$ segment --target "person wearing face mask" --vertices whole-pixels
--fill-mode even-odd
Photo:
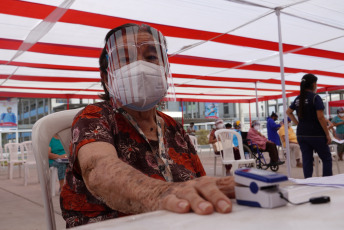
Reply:
[[[343,108],[339,108],[337,111],[337,116],[333,118],[332,122],[333,124],[336,128],[336,135],[337,139],[342,140],[344,139],[344,110]]]
[[[302,153],[303,171],[305,178],[312,177],[313,171],[313,151],[317,152],[323,164],[323,176],[332,176],[332,159],[329,147],[331,140],[327,126],[327,122],[324,116],[324,105],[320,96],[316,94],[317,82],[317,77],[312,74],[305,74],[302,78],[300,86],[300,95],[296,97],[286,112],[288,116],[297,125],[297,139]],[[297,120],[293,113],[296,109],[298,118]]]
[[[294,159],[296,159],[296,162],[292,162],[292,165],[297,167],[302,168],[301,157],[301,152],[299,144],[298,144],[296,135],[291,125],[291,120],[288,116],[288,133],[289,141],[290,153],[294,155]],[[282,120],[282,125],[278,132],[279,135],[281,140],[282,140],[283,147],[286,147],[285,140],[285,126],[283,121]]]
[[[270,160],[270,165],[279,165],[284,164],[284,161],[280,161],[278,157],[278,151],[276,145],[276,144],[271,141],[268,140],[264,135],[259,132],[260,128],[260,123],[257,121],[255,119],[252,123],[247,135],[247,139],[251,139],[252,143],[259,145],[258,146],[261,150],[269,152]]]
[[[235,183],[233,177],[216,178],[212,177],[205,177],[205,172],[198,156],[188,136],[180,123],[156,109],[156,105],[167,96],[173,97],[173,85],[167,55],[166,39],[159,31],[147,25],[125,24],[109,31],[105,38],[105,45],[99,58],[101,81],[105,93],[100,96],[104,101],[89,105],[79,112],[74,119],[72,127],[72,137],[70,161],[66,170],[65,183],[60,194],[60,204],[63,217],[66,221],[66,228],[118,217],[162,209],[178,213],[187,213],[191,211],[204,215],[214,212],[229,213],[232,207],[230,198],[234,198],[234,187]]]
[[[1,116],[1,122],[4,123],[11,123],[12,125],[16,125],[16,116],[12,111],[12,107],[8,107],[7,109],[7,113],[2,113]]]
[[[222,150],[221,146],[218,143],[216,139],[215,132],[217,130],[225,128],[224,125],[224,123],[222,119],[219,119],[215,121],[215,126],[210,133],[209,138],[209,143],[213,145],[213,148],[215,155],[220,155],[220,153]]]
[[[222,147],[217,140],[215,135],[215,131],[220,129],[224,129],[225,127],[224,123],[222,119],[219,119],[215,121],[215,128],[213,129],[212,130],[209,136],[209,143],[213,145],[213,147],[215,155],[219,155],[223,153],[222,151]],[[233,140],[233,147],[234,159],[239,160],[237,159],[241,159],[239,150],[237,147],[237,145],[235,145],[234,140],[238,138],[234,137]],[[230,171],[232,167],[232,166],[230,163],[229,165],[225,165],[226,171],[226,175],[230,175]]]
[[[273,142],[277,145],[280,146],[281,144],[280,139],[277,132],[278,130],[281,126],[281,124],[277,124],[274,122],[278,119],[278,115],[274,112],[272,112],[271,116],[267,118],[267,128],[268,140],[272,141]]]

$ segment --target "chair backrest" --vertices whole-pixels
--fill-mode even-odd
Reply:
[[[34,154],[33,149],[32,141],[24,141],[26,142],[22,142],[21,144],[24,148],[24,152],[26,155],[26,162],[35,162],[35,158]],[[22,153],[23,155],[23,152]]]
[[[190,135],[189,136],[189,137],[191,141],[191,142],[193,145],[196,151],[198,151],[199,146],[198,145],[197,137]]]
[[[58,134],[60,138],[66,143],[71,141],[71,133],[67,137],[65,136],[67,132],[64,130],[70,130],[73,120],[75,116],[81,109],[80,107],[79,109],[67,110],[50,114],[38,120],[34,125],[32,131],[32,139],[33,151],[35,156],[40,183],[42,191],[43,198],[46,216],[47,225],[47,229],[51,230],[51,229],[55,230],[56,226],[51,192],[50,187],[50,178],[49,167],[48,150],[49,144],[54,134]],[[66,149],[65,144],[64,148]],[[67,140],[69,137],[69,141]]]
[[[241,135],[237,132],[233,130],[225,129],[221,129],[216,131],[215,130],[215,135],[218,142],[220,142],[222,146],[223,154],[222,158],[225,160],[235,160],[234,156],[233,147],[234,147],[233,142],[233,137],[236,136],[239,145],[238,146],[240,154],[241,159],[245,159],[243,148],[243,144]]]
[[[9,162],[13,161],[17,161],[20,159],[18,158],[19,154],[18,153],[20,145],[17,143],[8,143],[4,145],[5,151],[6,152],[9,154]]]

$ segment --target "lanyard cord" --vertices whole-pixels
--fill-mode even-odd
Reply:
[[[159,148],[155,155],[156,161],[157,161],[159,170],[162,174],[167,182],[169,182],[173,181],[172,174],[169,165],[169,161],[167,158],[166,150],[165,147],[162,133],[161,124],[159,120],[157,115],[156,114],[157,130],[157,134],[158,138]],[[154,153],[153,149],[149,141],[137,123],[124,109],[120,108],[119,108],[114,111],[121,113],[130,123],[137,131],[142,137],[149,145],[153,153]]]

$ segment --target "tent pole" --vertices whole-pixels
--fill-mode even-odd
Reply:
[[[249,102],[249,118],[250,128],[252,123],[251,120],[251,102]]]
[[[327,89],[326,92],[326,111],[327,119],[331,118],[330,117],[330,113],[329,102],[329,95]]]
[[[184,127],[184,120],[183,107],[183,101],[181,98],[181,103],[182,117],[182,127]]]
[[[283,115],[284,119],[285,135],[285,140],[286,148],[287,154],[286,152],[287,160],[287,171],[288,177],[291,177],[290,157],[289,135],[288,134],[288,120],[286,114],[287,104],[286,106],[287,101],[286,96],[285,81],[284,72],[283,53],[282,36],[281,29],[280,12],[281,8],[276,8],[275,10],[276,16],[277,14],[278,26],[279,48],[280,63],[281,79],[282,86],[283,106]]]
[[[256,101],[256,113],[258,120],[259,122],[260,120],[259,110],[258,103],[258,99],[257,86],[257,82],[255,82],[255,87]]]

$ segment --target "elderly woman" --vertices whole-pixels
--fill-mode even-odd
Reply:
[[[156,110],[156,105],[166,94],[169,87],[173,87],[168,81],[170,77],[165,37],[158,31],[146,25],[126,24],[109,31],[105,39],[106,44],[99,58],[101,76],[101,80],[105,93],[103,97],[104,101],[88,106],[77,115],[73,123],[72,132],[71,159],[66,171],[66,182],[62,190],[60,202],[63,216],[66,221],[67,227],[71,227],[126,215],[140,213],[162,209],[180,213],[185,213],[191,210],[198,214],[209,214],[215,211],[222,213],[227,213],[231,211],[231,202],[229,198],[234,198],[234,181],[232,177],[218,178],[205,177],[205,172],[192,144],[188,136],[181,125],[165,114]]]
[[[264,135],[259,132],[260,128],[260,124],[258,121],[254,120],[255,121],[252,121],[251,127],[247,135],[247,139],[250,139],[253,143],[258,145],[258,147],[264,151],[265,151],[269,152],[270,160],[270,165],[280,165],[284,163],[284,161],[279,161],[278,155],[278,151],[276,145],[276,144],[271,141],[268,140]]]

